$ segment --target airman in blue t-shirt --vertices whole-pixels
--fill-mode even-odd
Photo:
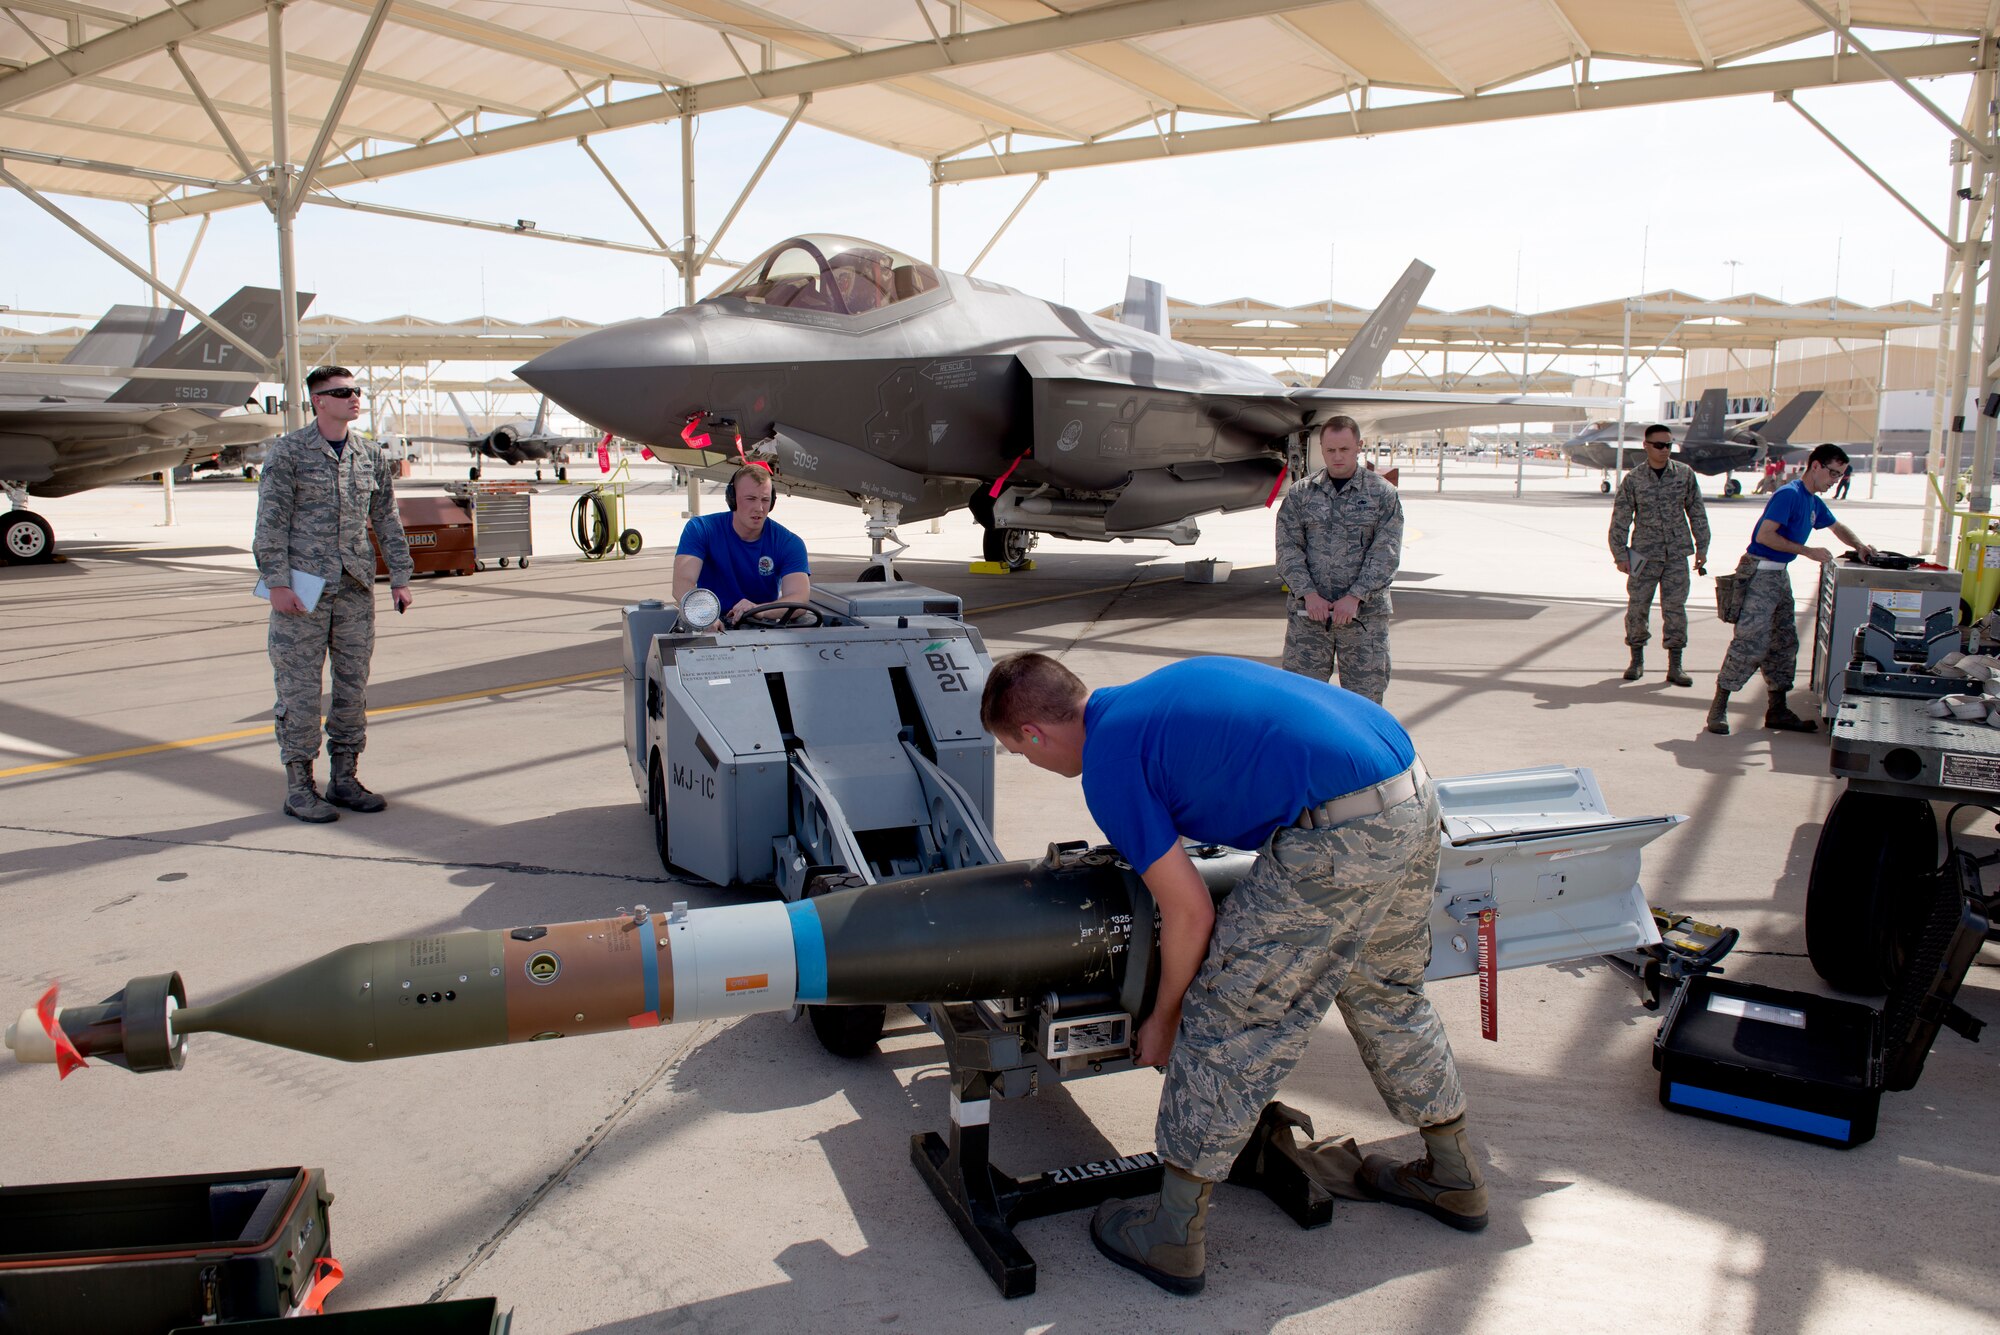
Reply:
[[[1705,724],[1708,733],[1728,734],[1727,709],[1731,693],[1742,688],[1761,669],[1770,696],[1763,726],[1784,731],[1816,732],[1817,724],[1794,713],[1785,700],[1794,682],[1799,643],[1789,563],[1802,554],[1823,565],[1835,556],[1829,548],[1804,545],[1815,530],[1828,529],[1865,559],[1876,551],[1834,516],[1820,496],[1848,474],[1850,459],[1839,446],[1827,442],[1812,450],[1803,476],[1777,489],[1764,509],[1747,550],[1735,572],[1741,586],[1741,607]]]
[[[1007,750],[1050,772],[1082,779],[1088,809],[1107,837],[1143,880],[1159,909],[1158,986],[1134,1038],[1134,1062],[1166,1068],[1155,1138],[1165,1169],[1158,1199],[1107,1202],[1091,1221],[1092,1238],[1104,1256],[1173,1292],[1196,1293],[1204,1284],[1206,1215],[1213,1185],[1257,1139],[1286,1135],[1299,1115],[1270,1100],[1336,1000],[1385,1105],[1421,1132],[1427,1154],[1408,1164],[1371,1154],[1358,1167],[1333,1147],[1308,1146],[1318,1172],[1346,1179],[1368,1196],[1419,1210],[1465,1232],[1487,1223],[1487,1193],[1466,1134],[1465,1099],[1442,1024],[1422,989],[1431,947],[1428,917],[1437,886],[1440,812],[1436,793],[1402,725],[1378,704],[1321,680],[1238,659],[1207,656],[1171,664],[1127,685],[1092,691],[1052,657],[1025,652],[996,662],[985,685],[981,721]],[[1182,840],[1257,849],[1254,865],[1217,909]]]
[[[775,498],[772,473],[762,465],[751,464],[738,469],[728,483],[729,511],[697,517],[684,526],[674,564],[673,593],[676,604],[698,586],[716,593],[728,625],[735,625],[744,610],[776,601],[804,605],[809,599],[810,574],[806,547],[796,535],[768,518]]]

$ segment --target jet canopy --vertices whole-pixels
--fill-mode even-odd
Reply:
[[[938,271],[902,253],[857,238],[828,234],[813,234],[786,239],[745,266],[735,278],[711,295],[710,300],[734,298],[760,305],[847,315],[864,314],[939,288]]]

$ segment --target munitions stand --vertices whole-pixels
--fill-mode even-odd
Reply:
[[[1025,1296],[1036,1291],[1036,1262],[1016,1236],[1015,1225],[1026,1220],[1091,1208],[1107,1200],[1147,1195],[1160,1189],[1163,1170],[1159,1157],[1150,1151],[1047,1170],[1032,1178],[1019,1178],[994,1167],[989,1159],[992,1100],[1033,1095],[1038,1078],[1036,1054],[1026,1046],[1023,1033],[989,1010],[987,1002],[930,1005],[928,1020],[943,1042],[950,1071],[950,1124],[946,1137],[927,1131],[911,1137],[911,1160],[1005,1299]],[[1261,1190],[1304,1229],[1330,1223],[1333,1197],[1286,1158],[1255,1154],[1255,1139],[1231,1170],[1229,1182]]]
[[[1925,631],[1934,617],[1943,616],[1945,626],[1955,632],[1959,606],[1961,577],[1956,571],[1914,568],[1894,571],[1843,560],[1822,564],[1809,684],[1822,693],[1822,718],[1833,718],[1845,689],[1843,669],[1847,666],[1857,631],[1887,616],[1889,633]]]

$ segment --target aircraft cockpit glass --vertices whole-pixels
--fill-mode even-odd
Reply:
[[[745,266],[735,278],[711,295],[711,299],[735,298],[759,305],[846,315],[862,315],[940,287],[937,270],[906,255],[850,236],[812,235],[788,239]]]

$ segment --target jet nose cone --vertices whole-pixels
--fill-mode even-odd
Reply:
[[[707,378],[697,334],[684,317],[670,315],[618,325],[585,334],[517,368],[518,377],[584,421],[624,437],[653,445],[675,441],[688,416],[703,409],[699,392]]]

